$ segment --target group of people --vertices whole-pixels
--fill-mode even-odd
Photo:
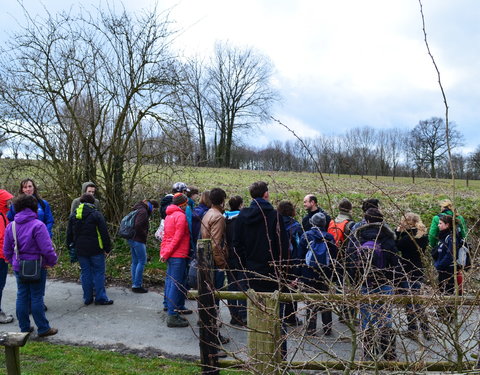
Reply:
[[[301,222],[297,222],[295,206],[289,201],[281,201],[275,209],[270,202],[268,184],[259,180],[250,186],[251,203],[244,208],[242,196],[230,197],[226,211],[227,194],[221,187],[202,192],[181,182],[174,183],[171,193],[158,200],[144,200],[135,204],[134,235],[128,239],[132,258],[131,265],[132,293],[147,293],[148,289],[143,284],[143,273],[147,259],[146,244],[149,231],[149,218],[159,209],[162,221],[156,235],[160,241],[160,260],[167,264],[164,299],[168,327],[185,327],[190,324],[183,316],[193,312],[185,307],[186,290],[195,287],[197,239],[210,239],[212,243],[215,287],[236,291],[245,291],[250,288],[259,292],[288,291],[348,293],[358,291],[362,294],[392,294],[399,290],[409,294],[419,294],[424,278],[424,261],[428,245],[437,270],[440,290],[447,295],[461,289],[462,271],[466,264],[458,264],[455,255],[465,242],[467,231],[464,218],[453,213],[451,201],[441,201],[441,212],[433,218],[429,231],[416,213],[403,213],[395,230],[386,223],[377,199],[367,199],[362,204],[363,218],[356,223],[352,216],[352,203],[346,198],[338,203],[338,215],[333,218],[320,207],[316,196],[309,194],[302,200],[306,213]],[[40,197],[34,180],[22,180],[17,197],[4,190],[0,190],[0,257],[0,323],[10,323],[14,318],[1,310],[1,296],[10,263],[16,276],[18,286],[16,313],[21,332],[32,332],[29,315],[33,317],[40,336],[54,335],[59,331],[49,325],[43,299],[48,268],[56,265],[57,257],[51,238],[54,220],[49,204]],[[72,259],[80,263],[84,305],[113,305],[105,290],[105,257],[112,247],[106,223],[95,195],[96,187],[91,181],[82,186],[82,195],[72,202],[66,238]],[[391,314],[386,303],[367,304],[362,302],[358,311],[355,305],[343,305],[338,320],[347,324],[361,322],[364,334],[364,358],[381,355],[389,361],[396,358]],[[314,335],[317,331],[317,313],[321,312],[324,336],[332,335],[332,305],[307,303],[306,332]],[[408,336],[415,339],[422,331],[426,340],[430,339],[428,319],[423,309],[416,305],[407,305]],[[20,259],[42,259],[41,280],[33,283],[22,280],[19,273]],[[232,325],[247,326],[246,302],[241,300],[228,300]],[[300,325],[301,321],[297,316],[297,303],[282,303],[281,316],[283,324]],[[219,334],[219,344],[228,341]],[[447,308],[444,317],[449,318],[452,313]]]

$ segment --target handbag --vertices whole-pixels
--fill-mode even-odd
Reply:
[[[14,239],[15,245],[15,254],[20,267],[18,274],[20,279],[25,282],[36,282],[40,281],[41,277],[41,273],[42,259],[41,257],[35,260],[21,260],[19,256],[18,245],[16,231],[16,224],[14,220],[12,223],[12,231]]]

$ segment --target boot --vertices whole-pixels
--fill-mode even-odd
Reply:
[[[396,361],[397,358],[396,353],[396,341],[395,334],[391,328],[385,328],[381,335],[380,340],[380,349],[382,354],[383,352],[383,357],[385,361]]]
[[[307,329],[306,331],[308,335],[315,335],[316,331],[317,321],[317,311],[316,307],[312,306],[307,308],[307,314],[306,319],[307,325]]]
[[[173,328],[188,327],[189,324],[187,320],[182,317],[178,315],[169,315],[167,318],[167,327]]]

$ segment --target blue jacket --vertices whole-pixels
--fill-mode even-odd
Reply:
[[[45,224],[47,229],[51,239],[52,237],[52,230],[54,223],[54,219],[49,205],[46,200],[42,200],[44,207],[43,209],[41,202],[38,203],[37,218]],[[7,212],[7,217],[11,223],[13,221],[16,214],[13,204],[12,204],[8,213]]]
[[[451,230],[445,230],[439,232],[439,241],[437,246],[433,249],[431,254],[434,261],[434,265],[437,271],[444,271],[453,268],[454,259],[453,258],[453,234]],[[457,250],[461,245],[461,240],[460,233],[457,233]]]

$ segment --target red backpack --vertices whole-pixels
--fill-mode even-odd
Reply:
[[[348,223],[352,221],[352,220],[345,219],[345,220],[339,223],[337,223],[332,219],[329,224],[327,231],[329,233],[333,236],[335,240],[335,244],[339,247],[342,245],[345,240],[345,229]]]

